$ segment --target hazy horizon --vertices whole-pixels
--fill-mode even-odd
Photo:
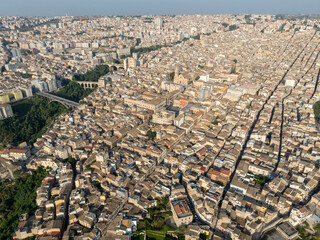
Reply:
[[[192,0],[164,0],[160,1],[156,0],[93,0],[89,1],[81,0],[58,0],[54,1],[44,0],[14,0],[5,2],[1,5],[0,12],[0,16],[62,16],[66,15],[75,16],[93,16],[116,15],[155,15],[210,14],[303,14],[320,14],[319,0],[308,0],[304,1],[298,0],[271,0],[263,2],[259,2],[251,0],[200,0],[196,1]]]

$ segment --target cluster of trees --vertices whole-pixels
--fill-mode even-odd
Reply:
[[[317,225],[311,226],[308,222],[304,222],[295,229],[299,232],[300,239],[299,237],[299,240],[315,240],[320,239],[320,224],[315,224]],[[313,232],[315,233],[311,233],[310,229],[311,230],[315,231]]]
[[[138,48],[134,48],[132,49],[132,53],[147,53],[149,52],[158,50],[164,47],[166,47],[179,44],[185,41],[189,40],[189,38],[185,38],[181,40],[183,41],[178,41],[170,45],[157,45],[148,47]],[[195,35],[197,36],[190,37],[195,39],[197,40],[200,40],[200,35]],[[137,44],[138,42],[139,40],[139,45],[141,41],[141,39],[137,38]],[[204,34],[207,35],[211,35],[209,34]]]
[[[198,35],[191,37],[196,40],[200,40],[200,35],[198,33]]]
[[[131,54],[127,55],[120,55],[120,59],[124,59],[132,56],[131,55]]]
[[[222,23],[222,26],[226,28],[230,25],[227,23]]]
[[[229,27],[229,31],[232,31],[237,29],[238,28],[237,25],[230,25]]]
[[[271,180],[267,177],[262,175],[255,175],[254,178],[255,178],[254,180],[256,183],[261,185],[262,186],[263,186]]]
[[[147,47],[138,48],[134,48],[132,49],[132,53],[138,53],[142,54],[143,53],[147,53],[149,52],[158,50],[162,48],[163,47],[167,47],[167,45],[157,45],[153,46]]]
[[[138,234],[134,235],[132,239],[140,239],[141,231],[145,231],[148,239],[168,240],[173,238],[169,235],[167,235],[167,231],[176,232],[177,236],[178,236],[178,240],[182,240],[185,239],[185,235],[186,227],[182,226],[176,229],[167,225],[165,221],[168,217],[172,216],[172,212],[170,211],[169,202],[169,197],[165,196],[164,198],[157,198],[157,207],[149,208],[148,211],[149,217],[144,218],[143,220],[138,222]],[[152,201],[152,196],[151,198],[147,198]]]
[[[141,42],[141,38],[136,38],[136,42],[135,46],[139,46]]]
[[[209,238],[209,236],[204,233],[200,233],[200,238],[201,240],[205,240]]]
[[[36,141],[36,139],[42,135],[48,125],[58,116],[67,111],[67,109],[61,104],[40,96],[34,96],[34,97],[16,102],[12,105],[14,116],[0,121],[0,143],[3,145],[11,144],[16,145],[22,142],[32,143]],[[90,94],[95,89],[85,89],[74,81],[64,80],[63,82],[65,87],[56,93],[55,95],[77,102]]]
[[[65,80],[65,84],[64,88],[63,88],[54,94],[54,95],[77,102],[84,98],[94,91],[94,89],[85,89],[77,83],[75,81]]]
[[[109,66],[107,65],[99,65],[94,69],[84,74],[78,74],[73,76],[73,80],[80,81],[89,81],[94,82],[98,81],[98,79],[102,76],[106,75],[109,71]]]
[[[37,188],[41,186],[42,180],[47,176],[48,172],[44,169],[40,167],[30,175],[26,175],[19,178],[13,181],[7,180],[0,183],[0,239],[12,239],[12,235],[17,228],[20,216],[24,213],[28,213],[29,215],[33,215],[36,208],[36,192]]]
[[[22,26],[19,30],[22,32],[25,32],[33,30],[35,27],[39,27],[40,26],[53,24],[57,23],[55,24],[59,23],[59,19],[52,19],[46,22],[36,24],[32,26],[28,26],[26,25]]]
[[[52,102],[48,99],[40,96],[35,96],[29,99],[25,99],[15,103],[12,105],[14,116],[0,121],[0,143],[5,144],[13,144],[15,145],[25,141],[25,142],[32,143],[39,137],[40,137],[45,130],[45,127],[49,125],[56,117],[67,110],[63,105],[57,102]]]
[[[319,101],[315,103],[313,107],[315,117],[317,122],[319,122],[320,118],[320,101]]]
[[[28,73],[25,73],[21,74],[21,77],[24,78],[31,78],[32,76],[33,75]]]

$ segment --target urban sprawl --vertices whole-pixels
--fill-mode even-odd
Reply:
[[[320,99],[318,84],[320,73],[320,20],[313,18],[264,15],[178,15],[174,16],[51,17],[0,17],[0,122],[16,118],[15,105],[36,98],[47,100],[49,104],[60,102],[67,109],[44,128],[33,142],[0,142],[0,184],[17,184],[41,168],[46,172],[34,194],[35,209],[20,210],[11,239],[92,239],[187,239],[317,239],[320,235],[320,134],[318,128],[317,103]],[[58,94],[69,84],[75,84],[83,90],[95,89],[79,101],[67,99]],[[104,65],[108,70],[97,78],[87,79],[81,77],[95,74]],[[0,211],[0,223],[5,220],[6,213]]]

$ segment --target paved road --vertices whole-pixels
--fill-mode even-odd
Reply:
[[[42,92],[37,92],[36,94],[50,99],[61,103],[72,107],[76,107],[80,106],[80,104],[76,102],[74,102],[70,100],[59,97],[48,93]]]

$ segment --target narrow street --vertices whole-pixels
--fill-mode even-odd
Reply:
[[[226,195],[230,187],[230,185],[236,172],[237,168],[245,150],[248,142],[258,120],[262,111],[263,111],[264,107],[268,102],[275,92],[280,84],[281,84],[287,75],[301,55],[305,50],[314,37],[316,33],[315,33],[304,47],[299,53],[291,64],[286,71],[280,80],[275,86],[273,90],[272,90],[267,98],[261,108],[258,112],[250,128],[246,138],[239,155],[236,161],[234,169],[226,186],[220,199],[218,206],[218,211],[217,218],[219,218],[219,216],[221,209],[222,202]]]

